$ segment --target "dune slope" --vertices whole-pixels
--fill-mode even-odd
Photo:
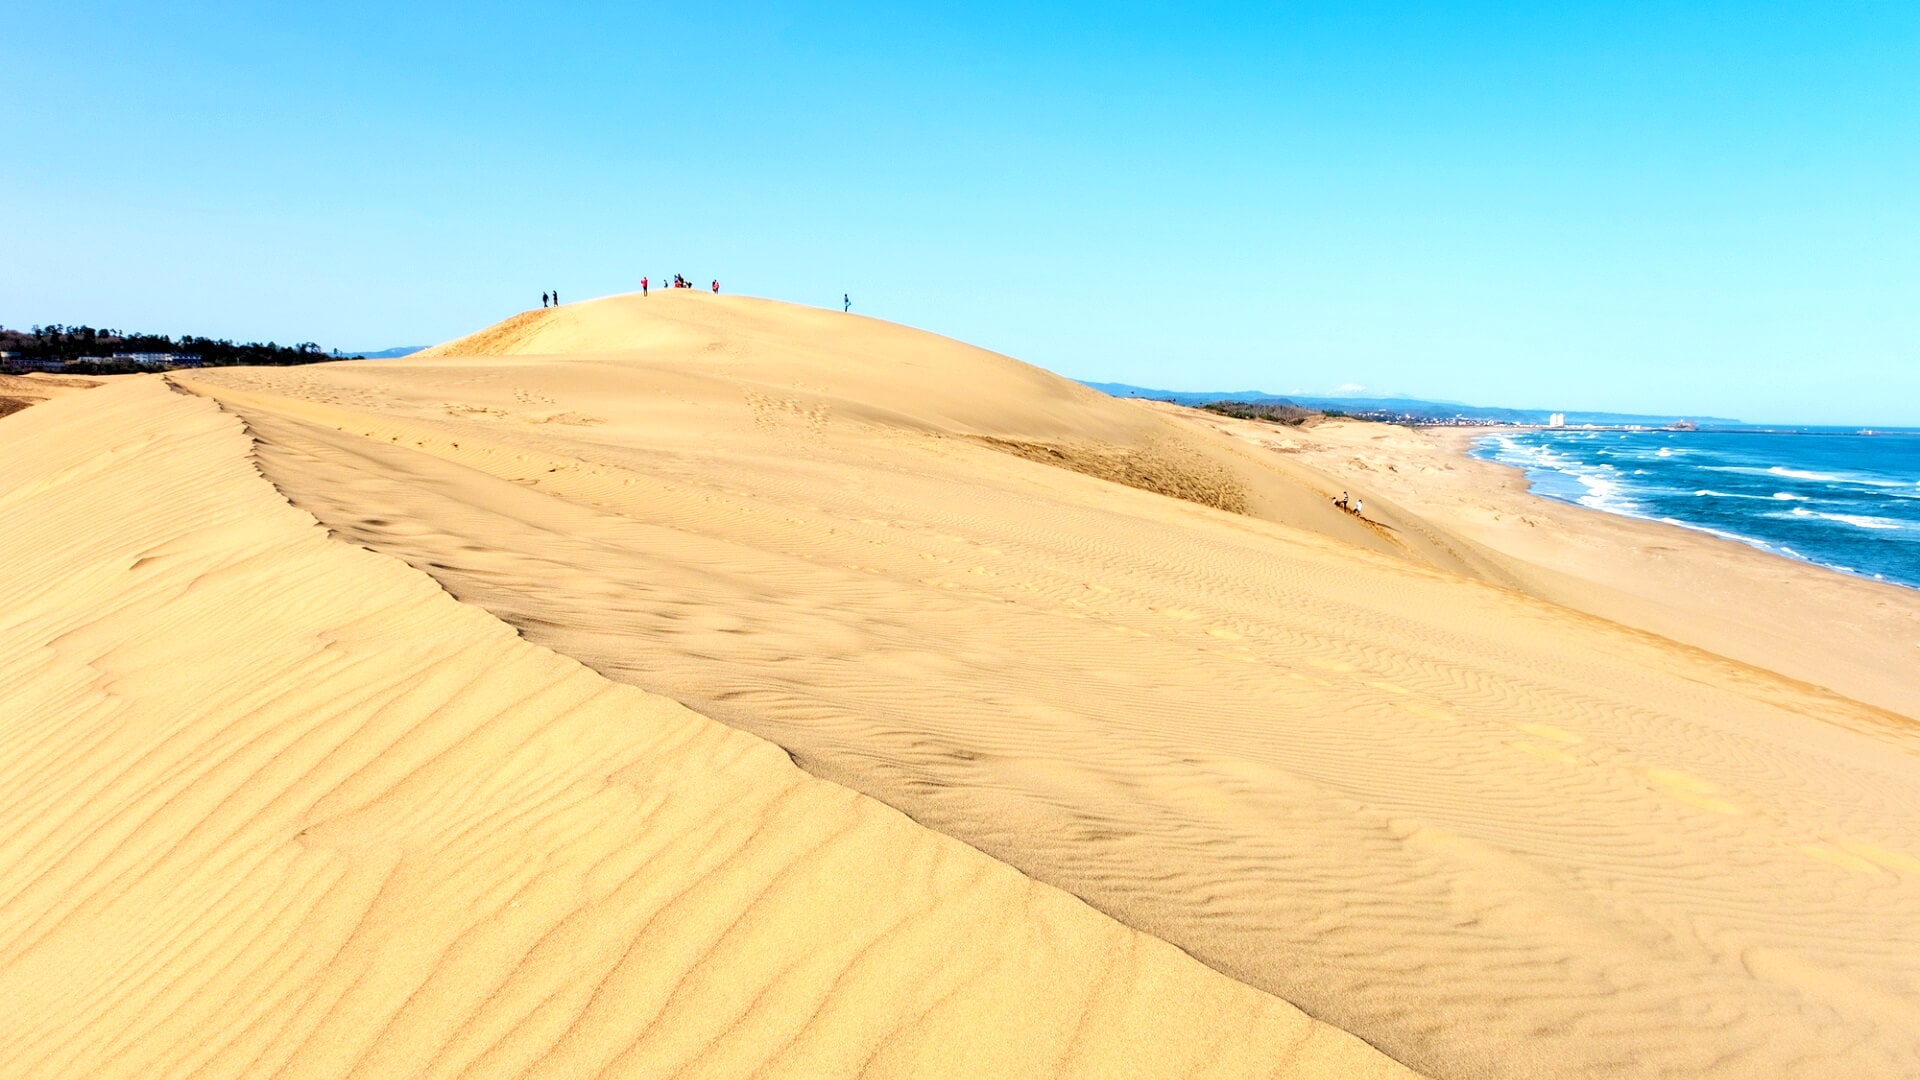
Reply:
[[[1190,418],[1250,444],[1271,447],[1373,497],[1387,495],[1425,519],[1440,518],[1487,552],[1497,552],[1505,577],[1531,594],[1784,674],[1908,716],[1920,715],[1920,593],[1790,560],[1724,538],[1534,497],[1521,471],[1466,456],[1471,444],[1486,433],[1452,428],[1417,430],[1338,420],[1303,431],[1179,410]]]
[[[73,376],[56,376],[38,373],[24,376],[0,373],[0,417],[51,399],[95,387],[105,380],[93,377]]]
[[[483,1077],[977,1075],[1406,1075],[1377,1051],[878,804],[797,770],[777,748],[535,646],[396,561],[331,539],[258,476],[241,423],[209,403],[141,377],[0,420],[9,451],[0,465],[0,805],[0,1074],[24,1077]]]
[[[540,643],[782,744],[809,770],[855,787],[1363,1037],[1417,1068],[1444,1075],[1912,1076],[1920,1062],[1920,742],[1911,719],[1501,587],[1498,564],[1442,526],[1385,506],[1378,529],[1320,515],[1327,481],[1305,466],[1138,406],[1100,397],[1009,360],[894,326],[736,298],[671,296],[587,303],[506,324],[421,361],[207,374],[185,382],[248,418],[268,478],[342,537],[401,557]],[[1242,515],[1111,484],[983,445],[978,439],[1141,446],[1151,438],[1234,469],[1251,498]]]

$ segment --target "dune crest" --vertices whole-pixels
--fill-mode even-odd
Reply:
[[[1450,526],[1367,492],[1368,523],[1330,509],[1328,474],[1190,419],[1103,397],[1010,359],[885,323],[741,298],[672,294],[569,305],[491,354],[319,368],[205,373],[180,380],[247,419],[267,478],[344,539],[401,557],[539,643],[781,744],[807,769],[874,796],[1437,1075],[1908,1076],[1920,1070],[1920,735],[1910,718],[1513,589],[1513,566]],[[1226,469],[1248,494],[1244,514],[1163,497],[981,444],[991,439],[1041,445],[1172,446]],[[1778,609],[1763,615],[1789,633],[1818,633]]]
[[[396,561],[334,540],[260,479],[242,423],[207,401],[140,377],[0,420],[11,453],[0,462],[0,769],[0,1072],[19,1077],[985,1075],[1410,1075],[1374,1049],[889,809],[796,769],[777,748],[535,646]]]

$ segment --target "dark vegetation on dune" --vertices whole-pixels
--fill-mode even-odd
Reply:
[[[152,369],[133,361],[113,359],[113,354],[171,354],[198,357],[202,366],[284,366],[353,358],[332,355],[311,341],[282,347],[276,343],[240,342],[187,335],[179,337],[92,327],[52,324],[23,331],[0,327],[0,350],[23,359],[64,361],[65,371],[77,374],[120,374]]]
[[[967,436],[974,441],[1006,453],[1113,482],[1234,513],[1248,512],[1247,490],[1227,469],[1195,452],[1171,442],[1156,442],[1140,447],[1123,447],[1091,442],[1059,443],[1004,439],[987,436]]]
[[[1337,416],[1343,414],[1314,409],[1287,403],[1253,403],[1238,401],[1221,401],[1201,405],[1203,409],[1238,419],[1259,420],[1293,426],[1300,426],[1310,421],[1329,416]]]

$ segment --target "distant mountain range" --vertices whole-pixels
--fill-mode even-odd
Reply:
[[[1180,392],[1139,387],[1126,384],[1078,380],[1090,387],[1112,396],[1168,400],[1185,405],[1203,405],[1227,400],[1260,404],[1288,404],[1366,418],[1420,422],[1466,422],[1543,425],[1558,411],[1567,425],[1634,425],[1657,426],[1683,421],[1713,425],[1742,423],[1735,419],[1692,415],[1660,415],[1474,406],[1461,403],[1400,397],[1330,397],[1274,394],[1250,390],[1227,392]]]
[[[404,346],[375,351],[346,351],[336,350],[335,355],[344,357],[355,356],[367,359],[387,359],[404,357],[423,350],[427,346]]]

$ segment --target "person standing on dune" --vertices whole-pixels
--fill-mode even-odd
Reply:
[[[547,293],[543,291],[542,296],[542,304],[543,310],[549,306],[548,300],[549,300]]]
[[[717,279],[712,282],[712,292],[717,295],[719,293],[720,289]]]
[[[556,307],[560,306],[557,289],[552,292],[553,306]]]
[[[643,277],[641,284],[642,284],[643,298],[648,295],[649,278]]]
[[[850,294],[843,294],[843,312],[850,312]]]

